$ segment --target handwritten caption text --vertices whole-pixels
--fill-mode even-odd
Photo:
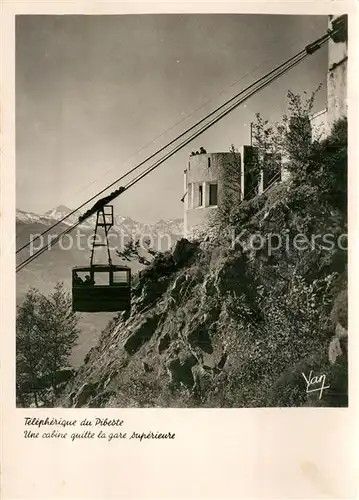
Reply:
[[[89,419],[85,418],[81,420],[73,419],[24,417],[24,438],[29,439],[67,439],[73,442],[81,440],[100,440],[109,442],[123,439],[143,441],[150,440],[170,440],[175,439],[175,433],[169,432],[149,431],[126,430],[123,420],[119,418],[115,419],[101,418],[98,417]]]

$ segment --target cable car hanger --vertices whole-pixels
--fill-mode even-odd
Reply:
[[[72,269],[72,310],[75,312],[85,312],[89,313],[100,312],[113,312],[117,311],[130,310],[131,306],[131,269],[127,266],[112,265],[111,252],[108,238],[108,234],[114,223],[114,210],[113,205],[106,204],[120,193],[121,188],[112,193],[108,196],[100,200],[85,214],[86,218],[96,213],[96,220],[92,243],[91,253],[89,266],[77,266]],[[108,263],[103,264],[95,264],[95,252],[100,247],[106,247]],[[99,243],[97,238],[101,229],[104,231],[104,242]],[[80,273],[86,275],[83,280],[79,275]]]

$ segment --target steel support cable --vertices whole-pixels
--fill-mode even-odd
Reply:
[[[165,161],[171,157],[190,142],[200,135],[217,122],[253,95],[280,76],[297,64],[307,57],[307,55],[303,55],[301,58],[293,63],[288,67],[281,71],[279,75],[274,75],[268,82],[264,82],[261,86],[250,93],[250,95],[246,96],[227,109],[220,114],[220,116],[214,118],[210,123],[205,125],[201,129],[196,132],[189,138],[184,141],[173,150],[160,159],[153,165],[148,168],[144,172],[140,174],[132,180],[125,186],[125,190],[127,190],[146,176]]]
[[[204,126],[183,142],[172,151],[167,154],[125,186],[125,190],[130,188],[168,159],[190,142],[246,100],[270,83],[293,67],[303,60],[312,53],[305,49],[276,68],[260,79],[255,82],[215,110],[185,132],[155,153],[152,157],[156,155],[171,144],[195,128],[206,119],[216,113],[220,109],[226,106],[240,95],[259,83],[270,75],[273,75],[269,80],[264,82],[257,88],[238,102],[233,103],[230,108],[223,111],[220,116],[216,117],[208,124]],[[28,258],[16,267],[16,272],[20,271],[21,269],[48,249],[48,245],[36,251],[38,252]],[[95,196],[92,199],[96,198],[100,194],[138,168],[151,157],[135,167]],[[78,222],[61,233],[57,237],[52,243],[54,245],[65,235],[81,224]],[[328,34],[320,38],[320,42],[312,42],[317,44],[316,50],[322,46],[331,36]],[[57,223],[30,242],[31,243],[56,226],[63,221],[58,221]],[[288,63],[289,61],[293,61],[290,65],[281,70],[278,74],[273,74]],[[27,247],[30,244],[26,244],[22,249]],[[63,220],[70,216],[69,213]],[[300,57],[297,56],[302,53],[304,54]],[[91,201],[89,199],[84,205]],[[76,209],[71,213],[75,213]]]
[[[22,269],[38,257],[47,250],[52,249],[50,248],[59,242],[62,237],[69,233],[73,230],[78,226],[81,224],[78,222],[73,225],[69,227],[54,238],[49,245],[45,245],[38,250],[35,254],[31,255],[17,266],[16,268],[16,272],[20,271]],[[35,239],[31,241],[31,244],[34,240],[35,242]]]
[[[209,123],[204,125],[201,129],[197,131],[190,137],[184,141],[173,150],[165,155],[126,185],[124,190],[128,189],[134,185],[177,152],[194,139],[214,124],[257,92],[280,76],[307,57],[309,54],[304,54],[289,65],[280,71],[279,74],[272,74],[271,78],[267,81],[262,82],[260,86],[249,93],[249,95],[243,97],[238,101],[234,103],[227,109],[223,111],[220,115],[216,117]],[[49,246],[45,246],[38,250],[35,254],[30,256],[17,266],[16,273],[24,267],[39,256],[44,252],[49,249]],[[68,228],[58,235],[55,239],[51,241],[51,246],[55,245],[61,238],[63,236],[71,231],[81,224],[78,222]],[[39,238],[39,236],[30,242],[32,243]]]
[[[262,82],[262,84],[248,95],[233,104],[227,109],[223,111],[220,115],[214,118],[211,122],[206,124],[198,131],[160,159],[156,161],[154,165],[150,166],[147,170],[136,177],[125,186],[126,191],[130,187],[131,187],[148,174],[201,134],[241,104],[254,95],[259,91],[298,64],[303,60],[313,53],[313,52],[304,49],[302,56],[294,56],[286,62],[293,61],[284,68],[285,63],[282,64],[250,86],[251,88],[270,75],[272,75],[269,81]],[[316,50],[322,46],[330,38],[330,34],[326,34],[317,41],[316,41],[306,47],[316,46]],[[249,90],[249,86],[241,92],[242,93]],[[273,74],[281,68],[278,74]],[[227,102],[227,104],[237,97],[236,97]],[[208,117],[215,113],[211,113]],[[226,105],[222,105],[221,108],[225,106]],[[292,60],[296,57],[296,60]]]
[[[76,212],[92,201],[100,195],[132,173],[176,142],[193,130],[209,118],[232,102],[245,92],[290,62],[306,51],[303,49],[284,63],[278,66],[273,70],[251,84],[210,113],[165,145],[155,152],[117,179],[82,204],[44,231],[33,240],[31,241],[33,242],[40,238],[59,225]],[[16,254],[25,249],[31,243],[28,243],[16,250]]]
[[[309,54],[302,54],[304,55],[292,63],[292,64],[285,68],[277,75],[273,75],[268,82],[263,82],[259,87],[243,98],[238,102],[234,103],[230,108],[225,110],[222,114],[214,119],[208,124],[204,126],[192,136],[186,140],[169,153],[163,157],[145,171],[138,176],[125,186],[125,190],[129,189],[161,164],[172,156],[191,141],[206,130],[239,105],[260,90],[265,86],[270,83],[307,57]],[[45,251],[49,249],[48,246],[45,246],[40,249],[33,255],[29,257],[17,267],[16,272],[20,270],[33,260],[40,256]],[[63,236],[77,227],[80,223],[75,224],[58,235],[55,240],[51,241],[54,246],[61,238]]]
[[[194,125],[181,134],[144,160],[126,173],[105,188],[97,193],[78,207],[37,236],[32,242],[35,241],[50,231],[76,212],[89,203],[108,189],[139,168],[189,132],[195,128],[219,110],[226,106],[244,92],[271,74],[303,53],[310,54],[314,53],[321,45],[329,40],[329,38],[336,32],[328,32],[317,40],[307,45],[305,49],[303,49],[284,63],[278,66],[273,70],[243,90],[227,101],[222,105],[218,107],[211,113],[199,121]],[[17,249],[15,253],[18,253],[29,246],[30,242]]]
[[[40,249],[39,249],[37,253],[32,256],[31,256],[23,262],[16,268],[16,272],[20,271],[23,267],[26,267],[26,265],[39,256],[47,250],[50,249],[48,246],[45,246]],[[69,233],[81,224],[79,222],[74,225],[70,227],[65,230],[52,241],[51,240],[51,245],[55,245],[62,237]],[[279,173],[274,176],[274,177],[271,182],[263,192],[264,193],[271,187],[275,184],[280,177]],[[254,189],[249,192],[253,192],[255,195],[255,189]]]
[[[227,92],[232,88],[237,85],[260,68],[265,64],[272,60],[274,56],[273,55],[268,58],[260,63],[252,69],[246,73],[227,87],[222,89],[221,91],[214,95],[202,104],[171,125],[170,127],[163,131],[157,136],[137,150],[128,157],[123,161],[124,164],[141,152],[153,144],[166,134],[185,121],[199,111],[223,94]],[[97,183],[98,179],[89,184],[84,188],[77,192],[76,194],[80,194],[86,189]],[[104,173],[104,176],[116,169],[116,167],[112,167],[108,170]],[[292,43],[289,47],[293,47],[297,43]]]

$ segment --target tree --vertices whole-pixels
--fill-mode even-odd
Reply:
[[[151,262],[150,258],[155,256],[159,253],[151,248],[148,240],[143,241],[142,249],[140,246],[140,241],[131,238],[126,244],[122,250],[116,250],[116,254],[124,260],[129,261],[137,260],[141,265],[148,266]],[[147,255],[141,255],[139,250],[142,250]]]
[[[241,163],[239,155],[233,144],[232,144],[230,149],[231,157],[231,161],[226,166],[222,173],[221,184],[222,182],[222,188],[225,194],[219,208],[219,216],[222,222],[228,222],[229,215],[234,205],[239,205],[242,199],[241,186]]]
[[[42,294],[38,289],[32,288],[28,291],[22,304],[18,307],[16,327],[16,367],[17,397],[20,404],[26,406],[31,404],[33,398],[35,405],[39,406],[39,398],[43,398],[48,389],[52,387],[56,395],[60,370],[66,366],[71,352],[77,341],[79,332],[77,327],[78,319],[71,309],[71,298],[64,289],[62,283],[58,283],[53,291],[48,297]]]
[[[260,170],[267,170],[269,178],[275,177],[281,171],[283,160],[290,161],[288,167],[291,171],[302,167],[311,151],[312,147],[312,131],[310,121],[310,116],[313,110],[315,98],[321,87],[321,85],[308,97],[305,91],[303,97],[288,90],[287,94],[288,106],[288,114],[283,115],[282,120],[273,124],[268,121],[263,119],[259,113],[256,114],[256,121],[253,125],[253,132],[254,144],[259,152],[258,158],[259,162],[258,166]]]
[[[232,159],[222,174],[221,182],[223,191],[222,197],[223,201],[215,217],[222,225],[243,225],[245,219],[248,219],[264,205],[265,197],[257,196],[261,175],[263,175],[264,188],[281,179],[283,169],[291,173],[291,178],[299,180],[300,184],[305,183],[308,167],[312,162],[313,151],[321,147],[319,138],[313,142],[310,118],[313,109],[315,97],[321,86],[309,95],[305,91],[303,96],[294,93],[289,89],[287,93],[288,113],[283,115],[279,121],[272,123],[257,113],[256,120],[252,125],[253,143],[253,148],[246,148],[244,161],[246,165],[244,193],[241,193],[241,162],[234,145],[231,146]]]

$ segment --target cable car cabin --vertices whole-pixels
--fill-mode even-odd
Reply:
[[[72,307],[74,312],[113,312],[131,309],[131,271],[129,267],[116,265],[93,265],[88,267],[76,267],[72,269]]]

